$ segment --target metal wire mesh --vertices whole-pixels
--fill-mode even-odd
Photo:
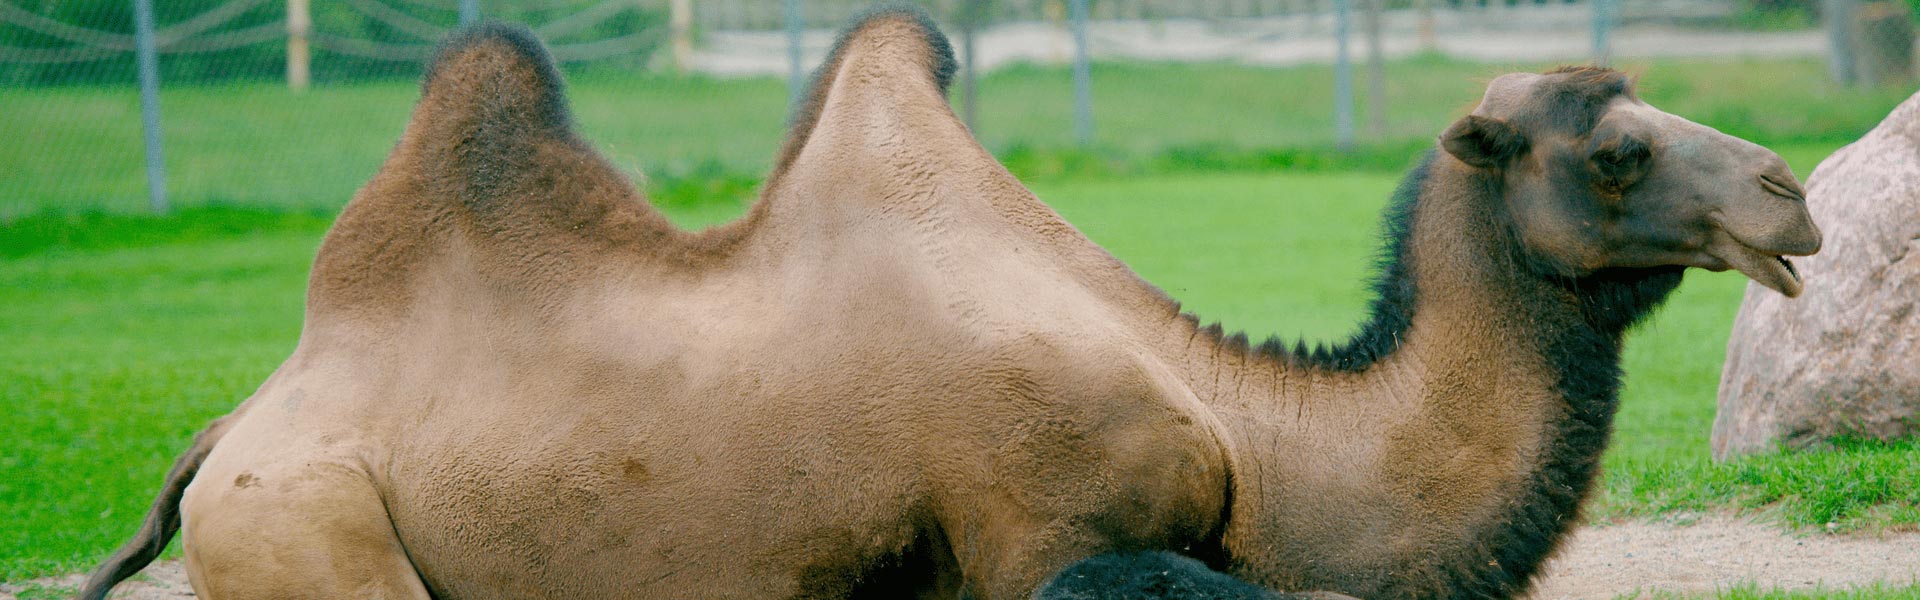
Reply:
[[[169,194],[182,205],[218,203],[324,207],[341,205],[372,174],[404,123],[423,63],[435,41],[460,24],[463,0],[170,0],[155,4],[162,136]],[[954,99],[989,149],[1002,153],[1090,145],[1139,154],[1204,145],[1329,145],[1338,140],[1399,139],[1430,135],[1433,123],[1392,123],[1386,109],[1331,90],[1235,86],[1232,74],[1195,79],[1191,90],[1156,90],[1168,103],[1205,94],[1329,94],[1324,112],[1298,117],[1300,137],[1207,122],[1204,113],[1177,128],[1156,125],[1180,112],[1177,106],[1113,115],[1076,107],[1071,62],[1078,48],[1105,65],[1091,73],[1094,107],[1106,86],[1167,86],[1151,65],[1190,63],[1200,72],[1332,62],[1342,0],[1090,0],[1083,38],[1070,28],[1072,0],[922,0],[921,4],[953,35],[968,65],[997,75],[977,90],[969,77]],[[528,24],[546,41],[573,83],[573,101],[586,134],[637,180],[736,179],[762,171],[782,129],[795,50],[807,69],[824,55],[838,26],[872,3],[858,0],[484,0],[476,6],[487,18]],[[37,211],[135,210],[146,204],[132,3],[125,0],[0,0],[0,135],[17,143],[0,145],[0,219]],[[1379,30],[1380,44],[1351,43],[1348,56],[1418,56],[1425,52],[1496,61],[1585,60],[1598,2],[1620,2],[1605,22],[1716,23],[1744,9],[1731,0],[1351,0],[1375,21],[1350,23],[1352,35]],[[1350,113],[1345,131],[1329,125],[1343,99]]]

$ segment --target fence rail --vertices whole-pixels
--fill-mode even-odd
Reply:
[[[791,73],[792,85],[822,51],[826,33],[873,4],[867,0],[226,0],[153,0],[148,31],[136,31],[128,0],[76,0],[37,4],[0,0],[0,91],[40,85],[101,84],[129,89],[136,80],[145,83],[142,103],[152,206],[165,209],[157,83],[283,78],[296,91],[312,80],[414,77],[440,37],[479,14],[527,24],[547,42],[554,58],[565,63],[615,63],[634,68],[708,69],[712,72]],[[1607,33],[1613,23],[1650,18],[1707,18],[1732,14],[1735,0],[921,0],[917,2],[955,33],[964,61],[961,103],[970,122],[974,113],[974,66],[1002,60],[1039,60],[1040,53],[1072,62],[1074,138],[1087,145],[1095,138],[1090,58],[1094,54],[1154,60],[1213,60],[1266,52],[1301,55],[1341,48],[1333,108],[1341,147],[1354,145],[1356,87],[1365,87],[1368,98],[1379,98],[1382,29],[1401,40],[1417,29],[1421,48],[1433,48],[1434,32],[1553,26],[1558,31],[1592,28],[1596,60],[1608,55]],[[745,53],[759,61],[731,71],[715,66]],[[1349,48],[1349,32],[1371,38],[1358,53]],[[979,52],[1004,40],[1019,52]],[[1355,80],[1356,62],[1370,69],[1366,78]],[[144,44],[153,60],[133,60]],[[778,60],[779,70],[765,69],[767,60]],[[1369,106],[1370,119],[1385,111]],[[1161,34],[1177,32],[1171,43]]]
[[[536,32],[556,45],[556,57],[564,61],[594,61],[651,49],[670,33],[608,28],[609,22],[632,12],[662,17],[637,20],[646,29],[667,29],[666,15],[682,4],[695,28],[704,31],[778,31],[788,26],[784,0],[709,0],[684,4],[664,0],[538,0],[499,4],[512,7],[520,21],[537,16]],[[352,30],[331,30],[327,22],[313,24],[312,42],[322,50],[372,60],[419,61],[435,41],[457,24],[457,4],[446,0],[354,0],[330,2],[362,20]],[[1382,0],[1381,10],[1421,10],[1440,25],[1494,26],[1533,15],[1575,20],[1591,13],[1595,1],[1615,2],[1615,19],[1628,22],[1652,18],[1709,18],[1730,15],[1737,9],[1732,0]],[[67,22],[23,8],[13,0],[0,1],[0,63],[49,64],[110,60],[135,51],[135,36],[128,19],[124,31],[111,31]],[[285,0],[230,0],[154,30],[156,50],[163,54],[210,53],[278,42],[289,38],[288,5]],[[1330,29],[1338,0],[1100,0],[1089,3],[1089,18],[1096,21],[1235,20],[1294,18]],[[1030,22],[1064,23],[1068,16],[1067,0],[1004,0],[986,3],[980,22],[991,24]],[[803,29],[836,28],[872,4],[866,0],[808,0],[798,13]],[[942,18],[962,14],[970,0],[926,0],[918,3]],[[608,34],[599,39],[571,40],[596,33]],[[368,35],[373,28],[384,35]]]

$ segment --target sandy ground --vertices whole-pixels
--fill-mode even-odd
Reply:
[[[1784,533],[1774,526],[1736,518],[1712,517],[1681,527],[1657,524],[1635,523],[1588,527],[1579,531],[1549,567],[1533,597],[1540,600],[1608,598],[1637,591],[1711,592],[1749,583],[1765,588],[1803,590],[1818,587],[1833,591],[1877,582],[1900,586],[1920,581],[1920,534],[1911,533],[1864,536]]]
[[[1581,529],[1550,567],[1534,598],[1538,600],[1609,599],[1618,595],[1651,590],[1704,593],[1745,584],[1793,590],[1819,587],[1833,591],[1873,583],[1900,585],[1920,582],[1920,534],[1910,533],[1874,536],[1798,535],[1784,533],[1772,526],[1737,518],[1710,517],[1685,526],[1638,523],[1598,526]],[[178,561],[167,561],[148,568],[142,575],[120,587],[114,598],[157,600],[193,597]],[[83,576],[77,575],[39,580],[27,584],[69,589],[79,584]],[[26,585],[0,585],[0,599],[12,600]]]

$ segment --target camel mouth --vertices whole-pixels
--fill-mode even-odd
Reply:
[[[1739,209],[1716,213],[1712,218],[1713,232],[1704,250],[1719,267],[1737,269],[1754,281],[1790,298],[1799,296],[1804,287],[1802,274],[1788,256],[1810,256],[1819,252],[1823,238],[1804,206],[1804,195],[1795,186],[1762,177],[1763,186],[1776,200],[1740,204]]]
[[[1716,245],[1727,250],[1711,252],[1728,266],[1746,275],[1753,281],[1791,298],[1799,296],[1805,288],[1801,274],[1793,263],[1784,255],[1763,252],[1746,245],[1735,242],[1728,245]]]
[[[1735,269],[1747,276],[1753,281],[1791,298],[1799,296],[1805,287],[1802,275],[1796,266],[1787,257],[1811,254],[1750,244],[1723,228],[1715,231],[1705,250],[1708,257],[1706,265],[1697,265],[1716,271]],[[1794,244],[1774,244],[1789,246]]]
[[[1778,264],[1783,276],[1770,278],[1780,283],[1777,285],[1767,280],[1755,279],[1788,297],[1796,297],[1803,291],[1804,282],[1796,267],[1784,256],[1772,256],[1774,262]]]

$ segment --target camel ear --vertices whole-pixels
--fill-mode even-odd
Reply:
[[[773,190],[801,160],[803,154],[832,152],[835,146],[866,145],[878,138],[911,143],[936,143],[955,137],[972,144],[970,135],[952,114],[945,96],[956,67],[950,43],[925,14],[913,7],[882,7],[859,17],[840,36],[790,117],[789,130],[767,184]]]
[[[1455,123],[1441,134],[1441,145],[1449,154],[1470,165],[1485,169],[1502,169],[1528,150],[1528,139],[1516,128],[1502,120],[1474,115],[1469,115]]]
[[[540,147],[557,141],[592,156],[591,148],[574,141],[561,76],[543,45],[528,28],[517,25],[483,23],[455,33],[441,43],[423,81],[422,95],[390,167],[414,171],[408,174],[432,181],[435,191],[448,193],[474,209],[498,202],[516,183],[542,175],[534,156]]]

